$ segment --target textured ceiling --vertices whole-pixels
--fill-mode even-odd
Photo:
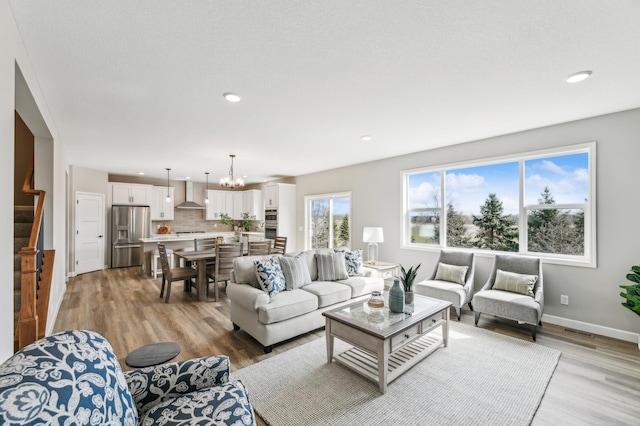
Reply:
[[[41,89],[71,164],[126,175],[142,171],[153,177],[166,177],[165,167],[172,167],[172,179],[187,175],[204,182],[204,171],[210,171],[214,181],[229,170],[229,154],[236,154],[235,170],[252,182],[284,176],[293,176],[640,107],[640,1],[549,0],[433,1],[200,1],[58,1],[14,0],[9,2]],[[593,70],[592,78],[574,85],[564,83],[565,76],[584,69]],[[240,93],[243,101],[233,104],[222,99],[223,92]],[[367,143],[359,139],[366,133],[374,138]]]

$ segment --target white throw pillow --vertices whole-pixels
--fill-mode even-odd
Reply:
[[[494,289],[512,292],[534,297],[533,289],[537,281],[538,277],[537,275],[530,275],[520,274],[504,271],[497,269],[496,273],[496,277],[492,288]]]
[[[460,266],[447,264],[439,262],[436,273],[435,280],[439,280],[452,282],[457,284],[464,285],[465,281],[466,274],[469,267],[467,266]]]

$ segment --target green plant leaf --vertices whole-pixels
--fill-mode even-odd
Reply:
[[[627,274],[626,276],[627,280],[637,283],[640,283],[640,275],[633,273],[635,274]]]

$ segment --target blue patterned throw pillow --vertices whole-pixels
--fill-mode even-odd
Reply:
[[[346,250],[344,251],[346,268],[349,276],[360,276],[364,274],[363,268],[362,249],[358,249],[352,251]]]
[[[267,260],[255,260],[254,263],[256,266],[256,272],[257,278],[263,290],[267,292],[270,296],[274,296],[280,292],[285,290],[285,278],[278,257],[274,257]]]

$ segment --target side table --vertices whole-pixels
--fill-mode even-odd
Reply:
[[[174,342],[161,342],[142,346],[129,353],[125,359],[125,364],[130,367],[135,368],[139,368],[157,365],[170,361],[178,355],[181,350],[179,345]]]
[[[368,260],[363,263],[363,268],[370,271],[370,276],[375,278],[392,279],[400,276],[400,264],[387,262],[377,261],[374,263],[370,263]]]

